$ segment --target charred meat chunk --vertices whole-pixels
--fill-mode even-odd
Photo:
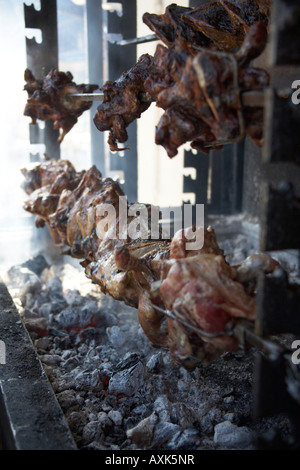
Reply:
[[[127,126],[150,106],[150,100],[155,101],[157,106],[165,110],[155,129],[155,143],[164,147],[169,157],[173,158],[178,152],[178,148],[187,142],[199,152],[208,153],[210,149],[221,149],[225,144],[241,140],[246,136],[250,137],[257,146],[263,145],[263,106],[252,107],[243,105],[242,93],[253,90],[262,91],[269,85],[269,77],[266,71],[250,66],[251,61],[261,54],[267,42],[267,31],[265,22],[261,20],[248,27],[241,43],[235,52],[221,52],[215,48],[196,47],[181,38],[176,38],[169,47],[158,44],[153,58],[147,54],[141,57],[136,65],[114,82],[106,82],[102,89],[104,93],[104,101],[98,108],[94,120],[95,124],[100,131],[110,130],[108,142],[112,151],[123,150],[118,146],[118,142],[126,142],[128,138]],[[150,97],[145,102],[145,96]]]
[[[191,142],[191,147],[206,154],[211,148],[220,149],[225,143],[240,140],[246,135],[250,136],[256,145],[261,145],[263,136],[263,107],[243,107],[241,100],[241,93],[251,90],[264,90],[269,84],[269,75],[263,70],[249,66],[250,61],[261,53],[266,43],[267,37],[265,24],[261,22],[252,26],[247,33],[240,49],[235,53],[221,53],[216,51],[204,49],[193,51],[178,39],[171,48],[161,51],[164,46],[160,46],[154,57],[154,62],[149,71],[149,76],[145,83],[146,90],[152,97],[156,91],[156,105],[165,110],[156,128],[155,141],[158,145],[162,145],[171,159],[176,155],[180,146],[186,142]],[[160,71],[156,64],[156,59],[161,66]]]
[[[181,39],[193,45],[221,51],[233,52],[241,45],[250,26],[259,21],[264,21],[267,25],[270,6],[270,0],[218,0],[207,2],[200,6],[195,8],[183,7],[173,4],[166,7],[164,14],[152,14],[147,12],[143,16],[143,21],[157,36],[166,46],[170,47],[177,39]]]
[[[175,4],[171,4],[165,8],[165,13],[161,15],[153,14],[146,12],[143,16],[143,21],[157,36],[160,39],[169,47],[170,47],[178,37],[185,41],[204,47],[208,47],[211,41],[198,30],[192,26],[187,24],[183,20],[183,15],[194,10],[191,8],[179,6]]]
[[[131,69],[123,73],[119,79],[115,82],[107,81],[101,89],[104,94],[104,100],[98,107],[94,118],[94,122],[99,131],[109,131],[109,137],[108,141],[111,151],[124,150],[118,147],[118,142],[123,143],[127,141],[128,135],[126,129],[131,122],[140,117],[143,112],[150,106],[152,100],[146,100],[142,93],[145,93],[144,82],[148,75],[148,70],[152,63],[153,59],[149,54],[144,54]]]
[[[26,68],[24,76],[26,83],[24,87],[28,94],[28,98],[23,115],[31,117],[32,124],[35,124],[37,120],[47,121],[52,119],[54,129],[61,130],[58,140],[61,143],[68,132],[70,131],[84,111],[89,110],[93,102],[67,97],[73,93],[91,93],[98,88],[98,85],[84,84],[77,85],[73,80],[73,75],[69,72],[63,72],[53,69],[42,79],[36,79],[30,70]]]

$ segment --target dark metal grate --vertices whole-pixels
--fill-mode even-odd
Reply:
[[[271,86],[265,100],[265,141],[262,153],[263,173],[261,180],[260,220],[261,232],[260,246],[262,250],[298,250],[298,257],[300,248],[300,232],[299,228],[300,204],[299,196],[300,186],[299,141],[300,110],[289,99],[281,97],[278,92],[278,76],[281,80],[280,86],[287,90],[291,88],[291,76],[296,71],[291,66],[300,65],[299,46],[299,34],[294,34],[291,42],[290,33],[300,30],[299,2],[287,0],[274,0],[272,7],[269,63],[271,74]],[[299,285],[290,285],[284,271],[260,279],[258,287],[258,306],[256,327],[257,333],[263,336],[286,333],[300,334],[299,312],[300,308],[300,292]],[[256,415],[261,416],[272,413],[285,412],[292,413],[297,420],[299,427],[300,419],[299,403],[286,394],[286,372],[283,367],[282,358],[267,358],[260,354],[255,370],[257,387],[255,391],[256,405]]]
[[[207,214],[220,214],[224,215],[240,213],[242,211],[243,177],[244,147],[244,142],[228,145],[219,151],[211,151],[209,155],[197,154],[190,152],[185,152],[184,159],[184,168],[193,168],[196,172],[196,177],[194,180],[189,176],[184,176],[184,193],[195,193],[195,204],[205,204],[205,210]]]

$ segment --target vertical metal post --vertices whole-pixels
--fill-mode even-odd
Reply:
[[[294,0],[272,0],[269,54],[269,63],[271,79],[271,85],[265,100],[264,133],[264,145],[262,151],[261,180],[260,219],[261,232],[260,237],[260,250],[286,250],[291,249],[300,250],[299,220],[300,210],[299,132],[300,114],[300,107],[292,102],[290,97],[285,97],[280,93],[280,89],[290,89],[295,65],[300,70],[299,38],[300,16],[299,2]],[[299,287],[289,284],[286,273],[279,271],[268,277],[260,276],[257,291],[257,310],[256,333],[264,336],[285,333],[299,334],[300,329],[299,314],[300,302],[300,292]],[[274,358],[267,360],[259,357],[255,369],[256,382],[259,387],[256,397],[255,414],[259,416],[291,410],[298,423],[300,414],[299,403],[293,402],[292,409],[290,403],[291,399],[286,392],[287,386],[281,364]],[[278,387],[278,377],[282,375],[282,384]],[[273,393],[277,399],[270,398]],[[274,390],[282,388],[274,394]]]
[[[138,175],[137,142],[137,122],[132,122],[127,129],[128,139],[125,146],[129,149],[124,151],[124,157],[119,153],[110,153],[110,171],[123,172],[124,176],[124,180],[122,187],[130,202],[137,201],[137,179]],[[122,14],[118,16],[116,12],[108,12],[108,35],[122,33],[123,39],[130,39],[136,37],[137,31],[136,17],[137,11],[136,4],[136,0],[122,0],[117,3],[122,3]],[[109,42],[108,47],[109,73],[109,80],[115,80],[119,78],[123,72],[135,65],[136,61],[136,45],[120,46]]]
[[[24,14],[25,28],[41,29],[42,39],[41,43],[37,43],[35,37],[31,39],[26,38],[27,67],[31,70],[36,78],[40,79],[52,69],[58,67],[58,40],[57,17],[57,5],[56,0],[41,0],[41,6],[40,10],[36,10],[33,4],[28,6],[24,3]],[[53,121],[46,121],[43,130],[38,123],[34,124],[29,124],[29,139],[31,144],[45,144],[45,153],[52,158],[60,159],[60,145],[58,141],[59,131],[53,128]],[[35,251],[37,246],[42,250],[47,248],[50,238],[48,231],[34,231],[31,241],[32,250]],[[30,153],[30,160],[35,162],[43,159],[38,153],[34,154]]]
[[[102,4],[101,0],[86,0],[86,13],[88,60],[88,69],[89,83],[98,83],[100,87],[104,83],[103,62],[104,59],[103,54],[103,25]],[[99,170],[105,175],[105,160],[104,155],[105,137],[103,133],[98,131],[93,121],[93,117],[96,111],[98,105],[96,101],[91,107],[90,116],[91,148],[91,158],[92,164],[96,165]]]
[[[189,168],[191,167],[196,170],[196,180],[184,176],[184,192],[195,194],[195,203],[205,204],[205,210],[206,214],[224,214],[228,215],[242,212],[243,180],[244,150],[244,142],[226,145],[223,150],[215,151],[211,151],[209,156],[199,153],[193,156],[192,152],[184,152],[184,167]],[[189,6],[195,8],[207,3],[207,0],[189,0]]]
[[[56,0],[41,0],[41,10],[36,10],[33,5],[29,5],[24,4],[24,12],[25,28],[41,29],[42,39],[41,43],[37,43],[35,37],[31,39],[26,37],[27,67],[32,71],[36,78],[40,79],[53,68],[58,68],[58,44],[57,21],[57,9]],[[45,143],[45,152],[52,158],[60,159],[60,147],[58,141],[59,132],[53,129],[53,123],[50,121],[46,121],[44,130],[40,128],[38,123],[34,125],[34,129],[30,130],[30,143]]]

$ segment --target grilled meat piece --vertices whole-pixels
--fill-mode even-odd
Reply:
[[[236,322],[242,319],[252,320],[256,319],[256,301],[255,292],[247,288],[247,283],[255,281],[260,272],[269,273],[274,272],[281,265],[267,254],[252,254],[237,266],[231,266],[227,263],[222,255],[214,253],[215,249],[209,251],[186,257],[179,257],[171,266],[160,286],[159,291],[160,296],[166,308],[174,312],[182,319],[203,331],[196,334],[177,320],[167,318],[169,335],[174,339],[170,344],[170,349],[174,359],[187,365],[192,365],[200,358],[203,363],[209,362],[223,351],[235,351],[239,348],[237,340],[231,333]]]
[[[255,319],[255,298],[247,294],[243,285],[235,280],[235,270],[227,264],[222,256],[213,254],[201,254],[192,257],[179,259],[173,264],[166,277],[162,282],[160,289],[161,296],[167,309],[174,311],[190,323],[209,333],[224,333],[224,336],[209,338],[204,335],[201,339],[206,342],[212,342],[217,350],[236,350],[238,346],[237,340],[225,334],[229,320],[240,318]]]
[[[166,85],[166,81],[155,88],[152,84],[157,76],[157,70],[154,57],[154,66],[149,70],[150,78],[153,70],[154,80],[148,78],[145,83],[146,90],[153,96],[157,91],[156,105],[165,110],[156,128],[155,142],[165,148],[169,157],[173,157],[177,154],[179,146],[186,142],[191,142],[192,147],[207,154],[211,148],[220,149],[224,143],[242,139],[246,135],[250,136],[257,145],[261,145],[263,134],[263,107],[250,108],[242,106],[240,94],[250,90],[264,90],[269,82],[269,77],[266,71],[248,66],[250,61],[261,53],[266,43],[267,38],[266,29],[264,23],[260,22],[250,28],[240,49],[236,54],[215,52],[207,49],[192,52],[185,44],[178,40],[172,47],[163,51],[161,45],[157,55],[160,65],[164,68],[160,72],[161,76],[165,75],[170,77]],[[164,61],[160,61],[160,57],[164,57]],[[176,66],[172,67],[175,62]]]
[[[84,84],[79,85],[74,82],[72,74],[69,72],[64,73],[55,69],[50,70],[43,80],[35,78],[30,70],[26,68],[24,76],[26,83],[24,87],[28,94],[28,97],[24,112],[24,116],[29,116],[32,120],[32,124],[35,124],[38,119],[43,121],[52,120],[54,129],[61,130],[58,140],[61,143],[66,135],[77,122],[79,116],[91,107],[92,101],[84,101],[77,99],[69,99],[68,95],[74,93],[91,93],[98,88],[98,85]]]
[[[196,51],[192,48],[188,46],[186,42],[182,41],[176,41],[169,49],[162,45],[157,45],[152,64],[150,65],[147,78],[145,80],[145,89],[154,100],[156,100],[160,93],[166,89],[172,87],[181,77],[183,69],[187,60],[190,55],[195,55]]]
[[[74,189],[78,184],[82,176],[82,172],[78,173],[70,162],[66,160],[59,160],[55,161],[50,159],[46,154],[45,156],[45,162],[35,165],[31,169],[23,168],[21,171],[25,179],[23,184],[23,188],[27,194],[31,194],[36,189],[41,188],[47,185],[51,185],[51,194],[60,194],[63,189]],[[70,184],[70,187],[67,185]]]
[[[281,265],[275,260],[269,256],[265,254],[253,254],[248,256],[244,261],[235,267],[236,271],[236,280],[240,282],[245,283],[252,280],[257,276],[259,272],[272,273],[278,267]]]
[[[207,3],[183,15],[183,19],[186,23],[204,34],[213,44],[215,49],[222,51],[232,51],[241,44],[244,38],[244,32],[243,24],[235,17],[231,17],[221,3],[216,1]]]
[[[172,4],[165,8],[165,13],[161,15],[153,14],[147,12],[143,16],[143,22],[170,48],[178,38],[193,45],[220,51],[233,52],[241,45],[250,26],[259,21],[264,21],[267,25],[270,7],[270,0],[220,0],[218,1],[210,1],[198,7],[194,8],[182,7],[175,4]]]
[[[234,22],[235,19],[244,26],[245,30],[252,25],[259,21],[263,20],[267,25],[270,12],[271,0],[219,0],[219,2],[227,12]]]
[[[46,223],[50,232],[52,231],[49,222],[49,215],[56,210],[60,196],[62,192],[70,191],[76,188],[81,180],[84,172],[76,172],[75,168],[69,161],[63,160],[51,160],[48,156],[46,161],[40,164],[34,166],[30,169],[24,168],[21,171],[25,178],[23,188],[30,198],[24,204],[24,209],[36,215],[35,223],[37,227],[43,227]]]
[[[153,58],[148,54],[144,54],[139,59],[137,63],[129,70],[123,73],[119,79],[115,82],[107,81],[101,89],[104,94],[104,100],[98,107],[94,118],[94,122],[99,131],[110,131],[108,141],[111,151],[124,150],[119,148],[117,142],[122,143],[126,142],[128,138],[127,130],[126,129],[131,122],[140,117],[142,113],[150,106],[151,101],[144,100],[142,95],[145,91],[144,82],[148,75],[148,70],[152,63]]]
[[[180,38],[187,42],[204,47],[209,47],[211,42],[202,32],[190,25],[186,24],[183,20],[183,15],[194,10],[191,8],[179,6],[175,4],[172,4],[167,6],[163,15],[152,14],[147,12],[142,17],[143,21],[157,36],[160,39],[169,47],[173,44],[176,39]]]
[[[140,95],[146,92],[164,112],[155,130],[155,143],[164,147],[169,157],[173,158],[178,152],[178,147],[189,141],[192,148],[207,154],[211,148],[220,149],[226,143],[243,139],[247,135],[258,145],[262,145],[263,137],[263,107],[247,107],[242,105],[241,93],[251,90],[263,91],[269,82],[269,75],[263,70],[252,67],[248,64],[263,51],[267,40],[266,28],[264,22],[259,22],[249,28],[240,49],[235,53],[222,53],[204,48],[196,49],[181,39],[176,39],[170,48],[158,44],[153,58],[148,55],[142,56],[136,65],[122,76],[117,82],[107,82],[102,89],[105,95],[104,102],[98,107],[94,122],[99,130],[110,130],[109,144],[112,151],[119,150],[117,142],[125,142],[128,137],[125,127],[150,106],[150,102],[143,102]]]
[[[38,227],[46,224],[56,245],[68,247],[70,256],[82,259],[82,265],[88,278],[100,286],[101,291],[137,309],[140,324],[150,341],[159,346],[169,347],[174,359],[189,367],[199,361],[209,361],[224,350],[235,350],[238,346],[237,340],[228,335],[227,326],[241,318],[255,319],[255,293],[247,291],[247,283],[256,276],[258,270],[272,272],[279,264],[265,255],[253,255],[238,266],[228,266],[212,228],[189,227],[178,231],[172,239],[164,239],[161,230],[156,240],[151,240],[151,206],[129,204],[117,182],[103,177],[95,166],[78,174],[68,161],[58,160],[49,160],[29,170],[22,170],[26,178],[26,186],[29,198],[24,204],[24,209],[37,216],[36,223]],[[181,324],[180,318],[167,318],[159,309],[168,309],[181,316],[184,321],[201,329],[206,333],[217,333],[221,336],[210,338]],[[128,229],[136,221],[144,237],[137,237]],[[144,223],[135,220],[134,212],[145,211]],[[192,242],[195,234],[204,245],[187,245],[187,241]],[[115,216],[111,219],[106,219],[111,208]],[[127,217],[124,225],[124,210]]]
[[[218,245],[215,233],[212,227],[210,225],[208,228],[202,227],[196,227],[194,226],[183,229],[177,231],[171,241],[170,248],[170,257],[174,259],[186,258],[192,256],[199,254],[207,254],[212,253],[216,255],[224,255],[224,251]],[[199,240],[203,241],[202,245],[200,249],[191,249],[192,245],[187,245],[189,244],[197,234]]]

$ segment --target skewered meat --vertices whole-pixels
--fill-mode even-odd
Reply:
[[[63,189],[74,189],[78,184],[82,176],[82,173],[77,173],[73,165],[67,160],[57,160],[55,165],[46,154],[45,156],[45,162],[35,165],[31,169],[23,168],[21,171],[25,179],[23,184],[23,188],[27,194],[31,194],[35,189],[42,188],[48,185],[51,185],[51,194],[60,194]],[[70,182],[71,187],[67,188],[66,181]]]
[[[202,254],[197,256],[177,260],[170,269],[166,278],[162,282],[160,290],[161,296],[167,309],[174,311],[190,323],[201,328],[204,332],[213,333],[224,333],[229,322],[232,326],[233,319],[240,318],[255,319],[255,298],[248,295],[242,284],[234,280],[235,271],[227,264],[222,256],[211,254]],[[211,338],[203,337],[204,342],[213,342],[216,354],[218,349],[230,351],[237,349],[237,340],[231,336],[225,335]],[[181,326],[181,338],[186,335]],[[169,323],[175,324],[176,328],[176,321],[168,319]],[[183,360],[183,349],[180,354]],[[175,356],[177,351],[172,351]]]
[[[208,47],[211,45],[211,41],[200,31],[192,25],[189,25],[184,22],[184,15],[194,10],[191,8],[179,6],[175,4],[167,6],[163,15],[152,14],[147,12],[143,14],[143,21],[157,36],[160,39],[169,47],[170,47],[178,37],[185,41],[204,47]]]
[[[24,167],[21,171],[25,178],[23,189],[30,195],[24,206],[25,209],[37,215],[35,222],[37,227],[43,227],[46,222],[50,231],[51,229],[48,222],[48,215],[52,213],[56,208],[59,200],[59,196],[62,191],[71,190],[75,188],[79,183],[82,176],[82,172],[78,173],[70,162],[65,160],[58,160],[54,165],[48,156],[45,162],[35,166],[29,170]]]
[[[224,144],[250,136],[256,145],[262,145],[263,107],[242,106],[241,93],[250,90],[263,91],[268,84],[267,72],[249,67],[249,62],[261,53],[266,43],[266,35],[270,5],[270,0],[221,0],[209,2],[196,8],[183,7],[173,4],[168,6],[163,15],[144,13],[143,20],[168,47],[158,45],[154,57],[144,54],[132,68],[127,71],[116,81],[107,81],[103,86],[104,101],[97,109],[94,119],[95,126],[101,131],[109,131],[108,144],[112,151],[125,150],[118,145],[128,140],[127,127],[145,111],[154,100],[165,111],[156,129],[155,142],[165,148],[170,158],[176,155],[179,147],[186,142],[190,142],[192,148],[207,154],[211,148],[220,149]],[[74,125],[82,112],[90,108],[92,102],[66,98],[68,94],[79,92],[87,93],[96,89],[98,85],[76,85],[71,74],[51,70],[44,80],[37,80],[28,68],[25,72],[26,89],[29,96],[24,114],[32,117],[32,124],[38,119],[44,120],[53,119],[55,129],[62,129],[59,143]]]
[[[126,128],[131,122],[140,117],[142,113],[150,106],[151,101],[143,100],[142,95],[145,91],[144,82],[148,74],[148,70],[153,60],[149,54],[144,54],[132,68],[126,72],[115,82],[107,81],[101,89],[104,94],[104,100],[98,107],[94,118],[94,122],[99,131],[110,131],[108,142],[111,150],[114,151],[123,150],[118,147],[117,141],[123,143],[127,141],[128,137]]]
[[[49,229],[55,244],[69,247],[71,256],[81,258],[87,277],[99,285],[103,292],[138,309],[139,322],[151,342],[157,345],[169,348],[174,358],[188,366],[200,360],[210,361],[223,350],[235,350],[238,346],[237,340],[228,333],[228,327],[241,318],[255,319],[255,296],[248,292],[244,284],[255,277],[258,269],[272,272],[279,264],[265,255],[252,256],[239,266],[229,266],[218,244],[212,227],[202,228],[204,244],[196,249],[191,248],[185,243],[197,232],[195,227],[179,230],[172,239],[165,240],[161,231],[157,240],[151,240],[151,206],[137,205],[136,211],[145,211],[144,238],[136,238],[129,233],[129,225],[134,219],[134,215],[129,215],[125,225],[121,215],[125,208],[128,215],[133,205],[128,203],[118,183],[108,178],[103,178],[95,166],[86,172],[77,173],[71,164],[65,161],[49,160],[29,170],[22,170],[26,178],[25,190],[30,195],[23,208],[38,217],[39,225],[42,220]],[[184,321],[201,329],[203,333],[194,331],[182,324],[180,317],[170,318],[159,310],[168,308],[183,317]],[[111,207],[116,217],[109,222],[106,218]],[[217,337],[208,338],[206,333],[217,333]],[[100,229],[101,223],[108,226],[103,233]]]
[[[264,20],[260,21],[247,28],[244,39],[235,53],[218,51],[207,48],[200,48],[180,38],[175,39],[169,48],[159,44],[153,56],[143,55],[135,66],[125,73],[115,82],[107,82],[102,89],[105,95],[104,102],[98,108],[93,121],[100,131],[110,130],[108,142],[112,151],[120,150],[116,141],[124,143],[128,138],[126,127],[150,106],[150,102],[143,102],[141,97],[147,93],[157,105],[165,111],[156,127],[155,136],[155,143],[164,147],[169,157],[174,157],[183,143],[190,142],[192,148],[207,154],[211,148],[220,149],[225,143],[241,140],[247,135],[258,145],[262,145],[263,133],[263,106],[259,107],[242,106],[242,92],[253,91],[263,91],[269,83],[269,75],[263,70],[249,66],[250,62],[263,51],[267,40],[267,32]]]
[[[208,3],[196,8],[189,12],[183,14],[182,18],[187,24],[191,25],[197,30],[201,32],[212,41],[216,50],[232,52],[243,43],[246,34],[249,28],[257,22],[262,21],[267,25],[270,5],[270,1],[250,0],[221,0]]]
[[[144,13],[143,18],[144,23],[169,47],[179,38],[191,44],[211,49],[222,51],[232,52],[241,45],[250,26],[259,21],[264,21],[267,25],[270,6],[270,0],[221,0],[219,1],[211,1],[195,8],[182,7],[172,4],[166,7],[164,15]]]
[[[28,94],[28,100],[23,114],[32,118],[32,124],[36,123],[37,119],[44,121],[53,120],[53,129],[62,130],[57,141],[62,142],[65,136],[77,122],[79,116],[91,107],[92,101],[84,101],[77,99],[70,99],[66,96],[73,93],[91,93],[98,88],[98,85],[84,84],[77,85],[73,80],[73,75],[69,72],[63,72],[53,69],[45,76],[43,80],[35,78],[30,70],[26,68],[24,76],[26,83],[24,87]]]
[[[177,41],[172,47],[168,48],[162,45],[157,45],[152,64],[150,66],[145,82],[145,87],[147,91],[154,100],[156,100],[159,93],[166,89],[171,87],[175,84],[176,80],[179,80],[182,74],[182,71],[190,55],[194,55],[197,53],[193,48],[189,47],[187,43],[183,41]]]
[[[24,208],[37,216],[45,222],[56,245],[68,246],[72,256],[86,260],[85,263],[90,277],[98,283],[104,292],[108,292],[114,297],[125,301],[131,305],[137,306],[137,299],[136,284],[132,290],[132,294],[129,294],[132,274],[122,273],[116,264],[115,251],[119,244],[130,249],[130,253],[138,252],[140,258],[154,258],[159,251],[161,257],[168,256],[168,252],[164,253],[169,246],[168,242],[163,240],[156,241],[146,240],[143,243],[139,240],[134,240],[126,233],[121,233],[119,201],[124,194],[118,183],[109,178],[102,178],[101,173],[94,167],[82,174],[80,180],[76,180],[76,186],[72,191],[67,185],[65,189],[56,185],[58,193],[54,194],[52,189],[57,180],[58,176],[54,182],[38,188],[31,192],[30,175],[35,185],[38,167],[22,172],[26,174],[27,182],[26,188],[30,195],[29,199],[24,203]],[[105,216],[100,214],[99,209],[103,204],[112,206],[116,212],[116,218],[102,238],[99,238],[99,223]],[[44,163],[44,170],[48,169],[50,175],[64,172],[64,165],[54,159]],[[119,252],[117,257],[120,267],[125,253]],[[147,280],[141,275],[140,282],[146,284]],[[126,201],[126,216],[130,206]],[[128,218],[128,223],[132,222],[133,216]],[[127,233],[127,223],[124,228]],[[50,207],[47,213],[46,207]]]
[[[170,49],[165,49],[162,53],[161,45],[155,57],[162,63],[159,56],[163,55],[165,67],[160,73],[170,76],[169,84],[165,82],[157,88],[153,87],[153,80],[148,78],[145,83],[146,90],[153,96],[153,90],[158,92],[156,99],[156,104],[165,110],[156,129],[155,142],[165,148],[169,157],[174,157],[177,153],[179,146],[186,142],[191,141],[191,146],[205,153],[211,148],[220,148],[224,143],[239,140],[247,134],[259,146],[262,142],[262,136],[263,107],[242,107],[240,93],[251,90],[262,90],[269,84],[269,75],[263,70],[250,67],[249,62],[261,53],[266,43],[267,38],[265,25],[260,21],[250,28],[240,49],[236,54],[216,52],[204,49],[199,52],[194,52],[178,39]],[[181,67],[174,67],[175,74],[169,64],[173,62],[169,56],[174,57],[173,63],[178,64],[181,57]],[[154,59],[154,77],[158,76]]]
[[[236,266],[236,280],[240,282],[244,283],[253,279],[254,279],[258,271],[262,271],[266,273],[271,273],[279,266],[278,262],[268,256],[260,254],[254,254],[247,257],[240,265]]]
[[[154,344],[163,345],[166,340],[163,335],[166,328],[163,315],[155,310],[154,305],[163,306],[169,310],[176,313],[176,318],[167,317],[168,344],[173,357],[179,362],[191,367],[200,360],[204,363],[209,362],[223,351],[236,351],[238,347],[237,339],[230,334],[236,322],[242,319],[254,320],[256,316],[256,302],[255,291],[247,289],[247,283],[255,280],[259,272],[271,273],[281,265],[267,254],[259,254],[251,255],[237,266],[231,266],[226,262],[222,250],[218,247],[213,230],[211,238],[208,230],[205,234],[205,239],[210,241],[198,252],[184,252],[170,249],[170,258],[164,262],[160,282],[153,284],[150,292],[144,292],[140,298],[139,307],[139,317],[141,325],[148,337]],[[180,322],[180,319],[198,328],[197,334]],[[180,230],[174,237],[171,243],[177,245],[178,239],[182,241],[182,234]]]

